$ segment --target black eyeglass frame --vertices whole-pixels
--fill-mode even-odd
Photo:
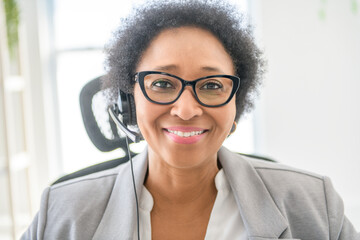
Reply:
[[[170,74],[165,72],[155,71],[140,71],[142,72],[137,72],[134,77],[135,82],[138,82],[143,93],[146,99],[153,103],[163,105],[168,105],[173,103],[177,101],[180,97],[184,90],[186,86],[192,86],[193,91],[195,95],[196,100],[203,106],[208,107],[218,107],[226,105],[231,100],[234,95],[238,90],[241,84],[240,82],[240,78],[236,76],[230,75],[211,75],[203,77],[190,81],[185,80],[175,75]],[[144,80],[145,76],[150,74],[160,74],[165,75],[176,78],[177,79],[182,83],[182,87],[178,95],[173,101],[169,102],[158,102],[151,99],[147,94],[145,89]],[[197,95],[197,93],[195,87],[196,83],[201,80],[211,78],[215,78],[213,77],[218,77],[227,78],[233,81],[233,87],[228,99],[225,102],[221,104],[215,105],[208,105],[201,102]]]

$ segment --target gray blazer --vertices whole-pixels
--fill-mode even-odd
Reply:
[[[219,151],[218,156],[232,189],[247,232],[248,240],[287,239],[320,240],[333,240],[337,239],[346,240],[360,240],[360,236],[345,216],[342,200],[334,190],[329,179],[318,175],[295,169],[279,164],[250,159],[231,152],[223,147]],[[115,168],[60,183],[47,188],[42,195],[41,206],[39,211],[32,223],[21,239],[75,239],[84,240],[88,239],[99,240],[132,239],[136,226],[136,209],[130,169],[130,165],[126,163]],[[137,191],[140,196],[147,168],[147,150],[134,158],[134,170]]]

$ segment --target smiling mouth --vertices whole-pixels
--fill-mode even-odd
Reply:
[[[205,131],[206,130],[198,131],[191,131],[187,132],[179,131],[175,131],[167,129],[164,129],[170,133],[174,134],[180,137],[185,137],[185,138],[194,136],[203,134]]]

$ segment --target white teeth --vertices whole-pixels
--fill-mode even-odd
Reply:
[[[194,131],[188,132],[174,131],[167,129],[168,132],[172,133],[181,137],[189,137],[202,134],[205,131]]]

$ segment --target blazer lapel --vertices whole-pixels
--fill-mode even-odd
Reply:
[[[250,240],[278,239],[288,226],[286,219],[282,215],[279,209],[278,209],[266,187],[254,168],[250,163],[239,155],[231,152],[222,146],[219,152],[218,156],[233,191],[246,229]]]
[[[117,177],[108,203],[101,221],[94,235],[93,240],[101,240],[105,239],[109,240],[122,239],[133,239],[134,230],[137,228],[136,211],[136,202],[134,194],[130,163],[128,162],[119,166],[119,173]],[[147,169],[147,149],[140,154],[133,158],[135,182],[138,198],[140,198],[141,192]]]

